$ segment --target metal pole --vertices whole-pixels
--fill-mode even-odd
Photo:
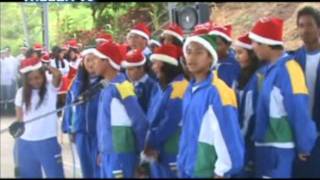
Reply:
[[[168,2],[169,19],[172,24],[173,20],[172,11],[174,7],[175,7],[177,3],[175,2]]]
[[[43,3],[42,10],[42,17],[43,33],[44,47],[46,47],[48,51],[50,49],[49,42],[49,30],[48,23],[49,25],[48,18],[48,8],[49,4],[47,3]]]
[[[25,13],[25,9],[24,4],[21,4],[21,13],[23,21],[23,28],[24,32],[25,40],[27,46],[30,47],[30,42],[28,30],[27,23],[28,22],[27,18],[27,14]]]

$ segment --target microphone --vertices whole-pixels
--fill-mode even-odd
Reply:
[[[103,78],[100,82],[88,89],[79,95],[77,98],[74,102],[74,103],[87,101],[89,99],[94,95],[97,93],[107,85],[109,84],[109,81],[104,79]]]

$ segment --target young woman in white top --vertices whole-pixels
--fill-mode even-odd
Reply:
[[[61,74],[59,70],[50,66],[43,67],[39,58],[31,57],[22,61],[20,69],[23,79],[23,85],[17,92],[15,101],[17,121],[25,121],[25,132],[17,141],[18,169],[20,178],[42,178],[42,173],[41,169],[43,168],[46,177],[53,178],[64,178],[64,173],[62,163],[61,148],[57,141],[57,114],[54,113],[36,121],[26,123],[31,119],[37,117],[45,113],[56,110],[57,95],[60,84]],[[52,81],[47,80],[45,73],[47,69],[52,75]]]

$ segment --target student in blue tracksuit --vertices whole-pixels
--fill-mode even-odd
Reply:
[[[42,168],[47,178],[63,178],[64,175],[61,152],[61,148],[57,140],[57,122],[58,118],[56,113],[54,113],[25,125],[25,130],[21,137],[16,140],[16,146],[19,178],[42,178]],[[17,120],[20,121],[27,122],[33,118],[38,117],[46,113],[54,111],[56,108],[57,97],[60,84],[61,74],[59,70],[51,66],[43,67],[39,58],[31,57],[22,61],[20,71],[23,77],[23,86],[17,92],[15,100]],[[47,69],[52,75],[52,80],[47,80],[46,73]]]
[[[126,80],[125,75],[119,72],[122,59],[122,56],[118,46],[113,41],[108,41],[97,46],[97,48],[88,50],[98,57],[94,62],[94,67],[96,74],[103,77],[103,80],[108,82],[106,86],[101,90],[98,103],[97,124],[98,147],[99,153],[99,161],[101,164],[102,178],[118,178],[122,177],[127,178],[133,178],[138,164],[139,155],[143,148],[148,125],[145,115],[139,104],[135,93],[133,84]]]
[[[320,165],[320,104],[320,38],[319,40],[320,35],[319,31],[320,25],[320,13],[317,9],[310,7],[305,7],[298,12],[297,19],[297,24],[300,36],[304,44],[304,45],[295,52],[295,58],[302,68],[306,77],[307,86],[309,91],[309,111],[311,112],[312,118],[315,122],[317,126],[318,138],[315,147],[311,153],[310,157],[305,161],[297,160],[294,172],[295,172],[295,177],[320,178],[320,173],[319,169]]]
[[[144,152],[148,156],[153,151],[158,152],[157,162],[151,165],[151,177],[156,178],[173,178],[177,177],[176,162],[176,156],[178,152],[178,145],[181,129],[180,125],[182,113],[182,97],[189,82],[184,77],[181,65],[180,64],[179,59],[181,55],[181,50],[178,46],[171,44],[166,44],[158,48],[151,57],[152,64],[152,68],[158,78],[162,91],[156,97],[155,102],[152,106],[148,117],[151,123],[149,129],[146,145],[147,147]]]
[[[208,178],[229,177],[239,172],[242,168],[244,161],[244,143],[241,134],[238,120],[237,103],[236,96],[233,90],[224,83],[217,75],[217,71],[211,72],[210,68],[217,62],[216,44],[217,38],[215,35],[203,35],[201,36],[194,36],[187,38],[183,48],[184,55],[186,58],[186,64],[193,78],[185,93],[183,100],[182,131],[179,145],[178,166],[180,177],[185,178]]]
[[[146,114],[148,114],[148,111],[151,106],[153,102],[153,97],[161,90],[159,87],[157,82],[146,73],[145,64],[147,60],[146,59],[141,50],[137,49],[129,51],[126,55],[125,59],[122,63],[122,67],[124,67],[126,71],[125,72],[128,80],[134,84],[135,90],[139,103]]]
[[[267,61],[266,70],[264,73],[264,78],[257,102],[256,118],[254,134],[255,147],[256,177],[287,178],[291,177],[292,171],[292,166],[296,153],[300,159],[305,159],[309,156],[311,151],[314,146],[316,139],[316,128],[315,124],[312,120],[308,108],[308,90],[306,86],[305,78],[302,70],[298,63],[292,57],[283,51],[282,32],[283,22],[281,19],[273,17],[263,17],[254,26],[249,34],[253,48],[259,59],[263,59]]]
[[[237,80],[240,74],[240,66],[237,60],[236,61],[234,50],[230,48],[230,47],[232,43],[231,35],[232,27],[231,25],[228,25],[224,26],[216,26],[208,33],[210,34],[218,36],[217,42],[218,48],[217,47],[218,58],[219,58],[218,62],[214,67],[213,69],[218,71],[218,75],[220,79],[221,79],[230,87],[234,89],[237,82]]]
[[[83,176],[85,178],[91,178],[100,177],[100,172],[99,167],[97,164],[98,147],[97,142],[97,135],[96,128],[98,103],[99,97],[99,91],[87,101],[79,105],[74,108],[73,107],[65,110],[64,117],[62,124],[63,132],[71,134],[71,141],[75,143],[79,157]],[[66,104],[69,104],[75,101],[79,95],[91,87],[96,85],[100,80],[101,78],[95,75],[93,67],[93,62],[96,57],[92,54],[85,55],[83,64],[80,65],[77,74],[67,95]]]
[[[259,61],[252,49],[251,42],[247,33],[245,35],[241,36],[236,40],[234,44],[236,52],[236,57],[241,66],[241,70],[236,89],[239,108],[239,118],[241,130],[245,140],[246,153],[245,154],[245,165],[242,171],[236,176],[243,177],[254,177],[254,151],[253,132],[255,117],[255,109],[257,100],[258,92],[259,78],[261,75],[257,72],[256,72],[259,66]]]

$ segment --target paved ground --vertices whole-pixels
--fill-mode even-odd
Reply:
[[[3,134],[0,134],[0,178],[13,178],[14,176],[14,168],[13,151],[14,139],[10,136],[8,132],[7,132]],[[71,154],[71,149],[68,137],[65,135],[61,135],[60,131],[59,134],[58,139],[61,145],[62,149],[62,154],[65,173],[65,177],[69,178],[76,177],[81,177],[81,172],[78,159],[76,156],[76,161],[75,176],[74,176],[72,155]],[[10,124],[10,123],[14,121],[14,117],[0,117],[0,129],[7,128]]]

